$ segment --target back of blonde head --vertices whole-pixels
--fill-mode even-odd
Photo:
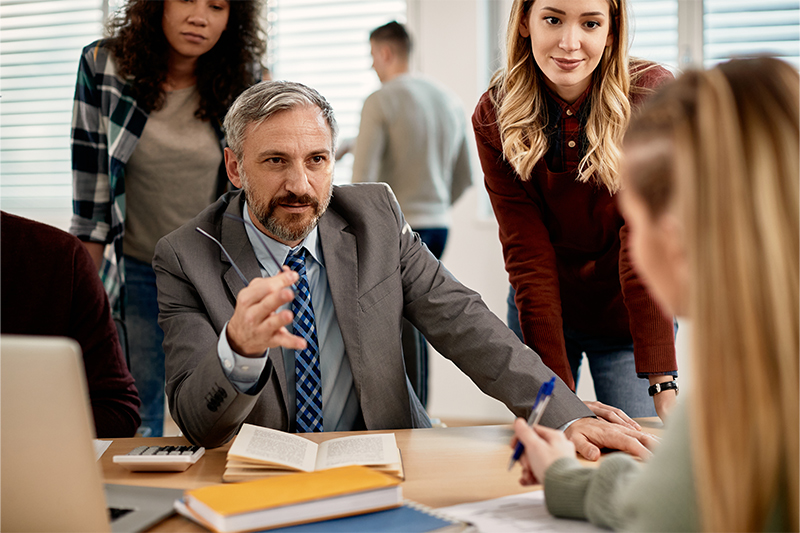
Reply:
[[[632,124],[625,143],[640,143],[665,138],[673,145],[672,153],[660,153],[650,166],[664,171],[631,176],[630,186],[648,203],[654,215],[670,204],[684,223],[692,280],[688,309],[693,323],[694,404],[691,411],[695,474],[704,529],[711,531],[762,531],[777,501],[783,501],[791,531],[798,531],[798,473],[800,469],[798,373],[800,354],[800,268],[799,206],[800,151],[798,71],[776,59],[734,60],[706,72],[690,72],[658,95]]]
[[[506,65],[495,74],[490,84],[490,95],[495,106],[505,159],[511,164],[522,180],[529,180],[534,167],[547,151],[548,141],[545,132],[548,118],[544,84],[533,57],[529,38],[523,38],[519,32],[520,22],[529,12],[535,0],[515,0],[510,15],[506,38]],[[583,182],[593,181],[604,186],[613,194],[620,188],[619,170],[621,155],[621,141],[630,119],[631,109],[629,99],[631,84],[628,54],[628,18],[625,0],[608,0],[612,25],[610,31],[614,36],[613,44],[606,49],[592,81],[590,104],[591,108],[585,126],[588,147],[580,163],[578,179]]]

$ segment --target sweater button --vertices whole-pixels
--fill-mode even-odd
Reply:
[[[572,140],[568,142],[568,146],[571,148],[574,148],[576,145],[575,141],[572,141]]]

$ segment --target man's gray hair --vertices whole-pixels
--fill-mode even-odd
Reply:
[[[318,107],[328,124],[332,137],[332,147],[335,148],[338,128],[331,105],[314,89],[299,83],[286,81],[265,81],[252,86],[243,92],[233,103],[227,113],[224,120],[224,128],[228,145],[232,149],[238,160],[242,160],[245,131],[249,124],[261,124],[279,111],[292,109],[310,105]]]

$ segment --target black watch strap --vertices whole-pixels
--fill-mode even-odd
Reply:
[[[660,383],[656,383],[649,387],[648,392],[651,397],[657,394],[666,390],[675,390],[676,395],[678,394],[679,388],[676,380],[669,381]]]

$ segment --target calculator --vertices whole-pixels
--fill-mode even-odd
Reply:
[[[177,472],[184,471],[199,460],[203,456],[205,449],[199,446],[185,445],[187,446],[139,446],[124,455],[117,455],[113,456],[113,462],[131,471],[167,472]]]

